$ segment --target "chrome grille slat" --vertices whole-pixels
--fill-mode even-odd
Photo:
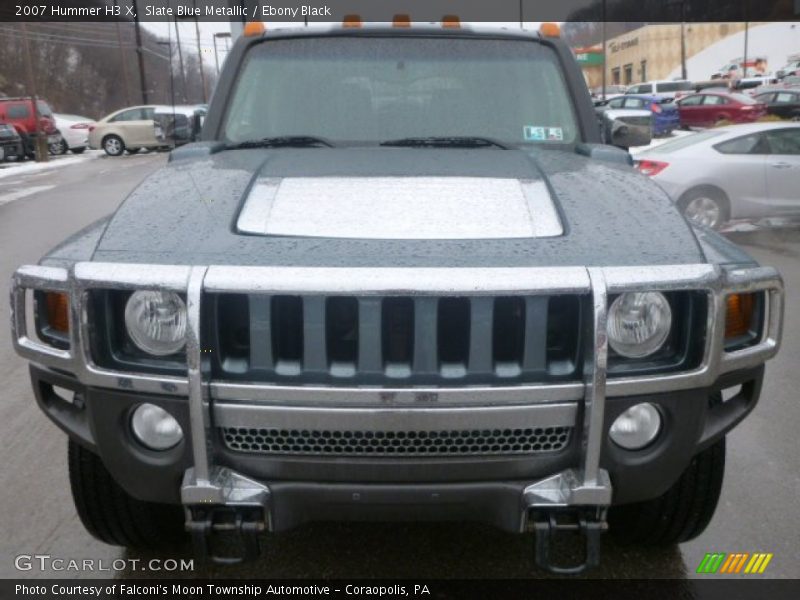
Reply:
[[[380,457],[433,456],[441,457],[470,456],[500,456],[529,455],[559,452],[569,445],[573,428],[565,426],[516,429],[426,430],[391,431],[355,430],[313,430],[228,427],[219,428],[225,447],[233,451],[253,454],[291,456],[376,456]]]

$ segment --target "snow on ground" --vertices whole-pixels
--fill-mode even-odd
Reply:
[[[22,163],[12,162],[0,163],[0,179],[18,175],[25,175],[67,166],[78,163],[94,159],[102,155],[103,152],[87,150],[82,155],[51,156],[49,161],[44,163],[40,163],[30,160]],[[4,195],[0,194],[0,204]]]
[[[753,25],[749,28],[747,44],[748,48],[747,53],[749,57],[766,57],[769,71],[773,73],[785,65],[789,55],[800,53],[800,22],[781,22]],[[687,59],[687,75],[690,80],[699,81],[707,80],[727,62],[744,56],[744,30],[727,37],[709,46]],[[667,76],[667,79],[680,78],[680,66]]]

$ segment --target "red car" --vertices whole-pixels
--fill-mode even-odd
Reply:
[[[22,139],[25,155],[33,157],[37,130],[33,107],[33,101],[31,97],[0,97],[0,122],[8,123],[14,126]],[[38,100],[37,106],[42,130],[47,137],[48,145],[60,142],[61,138],[56,127],[53,113],[49,105],[44,100]]]
[[[767,114],[767,108],[766,104],[741,93],[730,93],[714,91],[695,94],[683,98],[677,101],[680,116],[681,126],[711,126],[723,121],[728,121],[734,123],[746,123],[753,122]]]

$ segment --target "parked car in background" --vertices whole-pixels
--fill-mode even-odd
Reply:
[[[23,143],[24,154],[29,157],[34,157],[35,143],[38,130],[32,97],[5,97],[0,99],[0,121],[14,126]],[[48,145],[58,143],[60,139],[55,123],[53,113],[48,103],[39,98],[37,105],[40,121],[41,129],[46,136]]]
[[[624,95],[627,89],[627,86],[617,85],[610,85],[605,87],[605,93],[603,93],[603,88],[601,87],[594,88],[590,90],[593,102],[596,107],[604,104],[611,99]]]
[[[165,106],[157,108],[154,115],[154,136],[161,144],[172,148],[198,140],[207,111],[207,105],[187,105],[183,106]]]
[[[749,78],[736,80],[732,82],[730,87],[732,92],[739,92],[750,95],[754,95],[759,88],[763,88],[765,86],[777,85],[780,81],[774,77],[751,77]]]
[[[775,90],[757,95],[753,98],[758,101],[766,104],[768,114],[796,121],[800,121],[800,88],[794,90],[790,89],[780,90]]]
[[[800,216],[800,124],[773,122],[726,126],[708,130],[673,140],[638,154],[635,163],[641,172],[652,177],[666,191],[689,220],[713,228],[719,228],[730,219],[754,219],[778,216]]]
[[[24,158],[24,151],[22,139],[14,126],[8,123],[0,123],[0,162],[8,160],[19,160]]]
[[[144,148],[149,149],[159,148],[163,145],[155,138],[153,123],[156,105],[130,107],[119,110],[106,116],[89,127],[89,148],[102,148],[110,156],[119,156],[126,152],[134,154]]]
[[[596,111],[601,112],[608,109],[635,109],[646,110],[651,113],[651,127],[653,136],[661,136],[668,135],[680,126],[680,118],[677,107],[673,102],[665,101],[654,95],[625,95],[612,99],[602,106],[596,107]]]
[[[88,145],[88,135],[90,126],[94,124],[94,120],[89,118],[75,115],[61,114],[55,114],[55,124],[62,138],[60,143],[50,145],[50,152],[57,155],[66,153],[68,151],[78,154],[83,153]]]
[[[800,76],[800,55],[789,56],[787,64],[776,71],[776,77],[779,79],[784,79],[789,76]]]
[[[674,100],[694,92],[694,85],[691,81],[685,80],[676,80],[672,81],[651,81],[630,86],[625,93],[627,94],[639,95],[644,94],[651,94],[663,99]]]
[[[677,101],[682,127],[702,127],[713,126],[721,122],[744,123],[752,122],[764,116],[767,112],[766,105],[744,94],[739,93],[711,92],[705,92],[691,95]]]

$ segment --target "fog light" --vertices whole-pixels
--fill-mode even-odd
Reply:
[[[661,428],[662,418],[657,408],[651,403],[640,403],[629,408],[616,419],[609,430],[609,435],[614,442],[621,447],[630,450],[642,449],[651,443],[657,436]]]
[[[130,425],[134,436],[141,444],[153,450],[166,450],[177,445],[183,437],[183,431],[176,419],[163,409],[153,404],[145,403],[138,406],[133,412]]]

